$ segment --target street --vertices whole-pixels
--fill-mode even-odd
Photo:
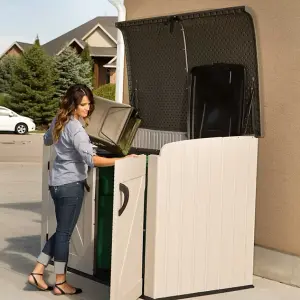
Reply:
[[[41,210],[41,185],[42,135],[38,134],[23,136],[1,134],[0,139],[0,262],[0,275],[1,299],[10,300],[20,299],[24,300],[47,299],[55,298],[50,292],[40,292],[26,283],[28,273],[30,273],[40,250]],[[233,300],[287,300],[300,299],[300,289],[267,280],[254,277],[255,288],[248,290],[224,294],[200,297],[199,300],[220,300],[224,299]],[[60,299],[103,300],[109,300],[109,288],[80,276],[73,274],[69,274],[68,278],[71,283],[83,289],[84,293],[77,296],[64,296]],[[49,266],[46,277],[50,284],[54,284],[53,267]]]

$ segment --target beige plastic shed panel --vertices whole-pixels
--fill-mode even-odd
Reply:
[[[115,167],[114,192],[113,223],[112,248],[111,281],[111,292],[110,300],[137,300],[142,294],[143,283],[142,276],[143,246],[144,199],[145,185],[146,161],[146,156],[142,155],[136,158],[128,158],[117,161]]]
[[[86,191],[80,216],[71,238],[70,247],[70,253],[68,266],[74,269],[91,275],[93,274],[94,256],[94,238],[95,200],[96,195],[95,194],[96,169],[94,169],[89,173],[88,180],[91,190],[88,194]],[[52,165],[56,155],[54,147],[50,147],[44,146],[43,154],[43,190],[42,194],[43,198],[42,203],[42,249],[46,240],[46,236],[50,237],[55,232],[56,226],[56,222],[54,204],[48,189],[48,184],[49,172],[51,172]]]
[[[255,211],[258,140],[253,137],[228,137],[191,140],[168,144],[163,147],[159,156],[151,155],[149,161],[147,209],[146,257],[145,266],[145,295],[153,299],[240,287],[252,285]]]

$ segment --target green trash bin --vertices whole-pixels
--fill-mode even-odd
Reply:
[[[111,267],[111,258],[112,236],[113,195],[114,189],[114,167],[105,167],[99,169],[98,196],[98,215],[97,238],[97,259],[96,261],[97,269],[105,270],[109,271]]]

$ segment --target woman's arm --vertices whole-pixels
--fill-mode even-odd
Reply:
[[[93,162],[95,167],[105,167],[114,166],[116,161],[121,159],[126,158],[124,157],[118,158],[107,158],[96,155],[94,155],[93,158]],[[136,156],[138,155],[129,155],[125,157],[138,157]]]
[[[51,146],[53,143],[53,138],[52,133],[56,119],[55,117],[52,121],[50,126],[46,133],[44,135],[44,145],[49,146]]]
[[[74,147],[78,152],[81,156],[83,160],[90,168],[97,167],[106,167],[113,166],[117,160],[125,158],[125,157],[119,158],[108,158],[100,156],[94,154],[92,144],[91,144],[88,136],[84,129],[80,129],[82,130],[77,131],[73,138]],[[130,155],[126,157],[130,157],[135,157],[138,155]]]

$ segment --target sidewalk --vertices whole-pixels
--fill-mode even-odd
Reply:
[[[296,300],[300,299],[300,289],[264,279],[255,277],[254,282],[255,288],[253,289],[216,295],[207,296],[191,299],[198,300]],[[25,274],[22,274],[0,267],[0,275],[1,299],[10,300],[15,300],[19,299],[26,300],[36,300],[57,299],[54,295],[49,292],[44,292],[36,291],[35,288],[26,284],[26,278]],[[70,281],[84,290],[83,294],[76,296],[60,296],[61,300],[67,299],[94,300],[109,300],[109,288],[94,282],[73,274],[69,274]],[[51,275],[48,281],[53,282],[53,275]],[[48,269],[52,272],[52,266]]]
[[[26,283],[27,277],[25,274],[22,274],[0,267],[0,277],[1,295],[1,299],[6,300],[35,300],[58,299],[50,292],[37,291],[34,287],[31,286]],[[80,295],[76,296],[59,296],[61,300],[65,299],[96,300],[96,299],[103,300],[109,300],[109,288],[102,285],[94,282],[73,274],[68,275],[69,280],[76,286],[79,286],[83,289],[84,293]],[[50,284],[54,282],[54,278],[51,273],[49,280]],[[49,267],[49,271],[52,271],[52,267],[53,266]]]

